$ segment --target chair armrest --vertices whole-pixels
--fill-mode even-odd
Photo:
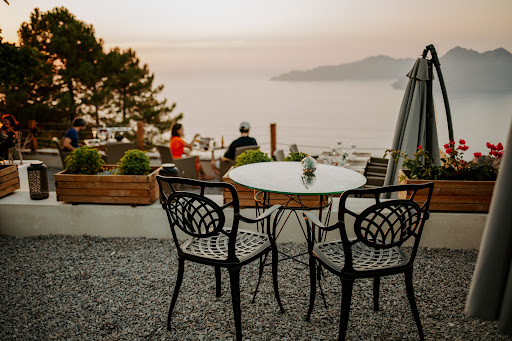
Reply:
[[[319,219],[316,215],[311,212],[307,211],[303,211],[304,216],[316,226],[327,231],[333,230],[333,229],[337,227],[337,224],[330,226],[325,226]]]
[[[269,208],[262,214],[254,219],[245,217],[243,216],[239,213],[237,214],[240,220],[249,223],[255,223],[260,221],[270,216],[275,212],[283,206],[281,205],[273,205],[273,206]]]

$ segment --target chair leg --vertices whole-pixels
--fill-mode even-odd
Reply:
[[[405,278],[407,294],[414,318],[415,321],[417,326],[420,338],[420,340],[424,340],[424,335],[422,327],[421,322],[416,303],[414,293],[412,278],[413,271],[411,270],[404,273],[405,277]]]
[[[339,331],[339,335],[338,340],[345,340],[346,336],[347,329],[351,303],[353,285],[355,280],[342,280],[342,294],[341,311]]]
[[[306,316],[305,321],[309,321],[312,312],[314,307],[316,291],[316,261],[312,255],[310,254],[309,258],[310,286],[310,299],[309,308]]]
[[[257,283],[253,296],[252,303],[256,302],[255,301],[256,296],[259,289],[259,287],[261,280],[264,268],[264,267],[268,253],[263,256],[259,258],[259,264],[258,279]]]
[[[378,311],[379,309],[379,301],[380,277],[374,277],[373,286],[373,295],[374,311]]]
[[[236,334],[236,340],[241,341],[242,339],[241,318],[240,295],[240,285],[239,280],[240,272],[240,268],[230,268],[229,270],[231,290],[232,302],[235,322]]]
[[[172,315],[177,299],[179,293],[183,278],[184,270],[184,259],[180,258],[179,257],[179,262],[177,278],[175,285],[174,291],[169,310],[168,315],[167,328],[170,332],[171,328],[171,325]]]
[[[278,284],[278,253],[277,248],[274,241],[272,249],[272,272],[273,286],[276,299],[280,308],[281,313],[285,313],[285,312],[284,308],[280,299]]]
[[[216,295],[217,297],[221,297],[222,296],[221,283],[221,273],[220,268],[219,266],[215,266],[216,287]]]

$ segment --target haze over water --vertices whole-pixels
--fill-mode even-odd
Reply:
[[[346,148],[353,144],[380,157],[391,144],[404,91],[391,88],[391,81],[290,82],[271,81],[266,77],[249,76],[245,78],[222,79],[214,77],[206,79],[182,79],[178,80],[157,78],[158,82],[165,84],[165,95],[177,102],[177,111],[185,113],[183,122],[188,139],[195,133],[215,138],[218,144],[222,135],[226,144],[238,136],[238,124],[245,119],[252,124],[251,135],[255,137],[264,150],[270,150],[270,123],[276,123],[278,149],[284,149],[287,153],[289,144],[297,143],[302,151],[318,153],[336,144],[336,139],[341,139]],[[474,152],[486,153],[485,142],[505,142],[512,117],[512,94],[451,94],[448,89],[455,139],[465,139],[470,148],[465,154],[466,158],[471,158]],[[442,96],[436,95],[435,102],[437,110],[439,141],[441,146],[448,141],[446,118]],[[434,87],[439,87],[439,83],[434,83]]]

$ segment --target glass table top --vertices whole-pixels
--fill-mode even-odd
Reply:
[[[268,192],[299,195],[315,195],[338,194],[350,189],[358,188],[362,186],[366,183],[366,179],[363,175],[351,170],[336,166],[322,164],[318,164],[315,172],[311,175],[307,175],[303,174],[300,162],[264,162],[246,165],[235,168],[229,172],[230,179],[236,183],[257,190]]]

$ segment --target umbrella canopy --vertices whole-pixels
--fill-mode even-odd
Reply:
[[[466,305],[466,314],[488,320],[498,320],[498,331],[512,335],[512,222],[512,211],[509,206],[512,201],[512,152],[512,122],[511,124],[504,156],[501,162],[488,216],[483,234],[478,257]]]
[[[417,147],[421,145],[425,150],[431,153],[438,164],[440,158],[432,92],[432,83],[433,75],[430,63],[427,59],[422,58],[418,58],[410,72],[407,75],[410,79],[407,85],[401,106],[393,139],[391,149],[395,150],[399,150],[407,154],[411,155],[417,151]],[[402,166],[402,158],[397,163],[389,162],[384,185],[393,185],[398,183],[398,171]]]

